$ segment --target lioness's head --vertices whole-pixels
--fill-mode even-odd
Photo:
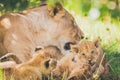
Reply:
[[[71,48],[72,52],[73,52],[77,53],[75,57],[76,60],[80,60],[81,62],[90,64],[91,65],[95,64],[95,63],[97,59],[98,58],[100,45],[98,40],[94,40],[96,41],[84,41],[82,42],[78,45],[71,46]]]
[[[76,22],[72,15],[63,8],[60,4],[56,4],[56,8],[53,9],[53,13],[55,9],[58,9],[58,12],[54,13],[53,20],[54,18],[55,22],[56,20],[58,25],[57,28],[56,32],[57,31],[56,33],[59,33],[59,38],[58,41],[59,39],[59,44],[60,46],[59,47],[63,50],[63,54],[65,49],[65,51],[70,50],[70,44],[75,44],[81,40],[84,36],[82,31],[80,29],[76,23]]]
[[[39,36],[40,38],[41,39],[36,38],[37,42],[37,44],[40,44],[41,46],[54,45],[58,47],[62,52],[62,53],[66,53],[66,50],[70,50],[70,44],[74,44],[80,41],[84,36],[83,32],[81,30],[76,23],[75,20],[72,15],[61,6],[62,5],[58,3],[53,7],[51,7],[47,5],[43,5],[35,9],[34,10],[39,12],[39,16],[37,16],[41,18],[36,21],[39,21],[39,26],[41,27],[37,28],[33,28],[36,29],[38,30],[36,31],[42,31],[39,34],[36,32],[37,35],[34,36]],[[35,12],[34,13],[35,15]]]

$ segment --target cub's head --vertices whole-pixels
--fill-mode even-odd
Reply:
[[[47,77],[49,76],[52,70],[56,67],[57,63],[58,62],[54,59],[47,59],[49,60],[45,60],[41,66],[41,70],[43,75]]]
[[[57,64],[57,60],[52,58],[49,57],[51,56],[47,56],[44,52],[40,51],[42,52],[35,54],[31,60],[30,64],[33,66],[36,66],[34,67],[39,68],[43,75],[47,76],[50,75],[51,71],[51,70],[55,68]]]
[[[90,65],[94,65],[95,64],[99,54],[99,51],[98,51],[100,47],[99,40],[96,40],[92,41],[85,41],[80,43],[79,45],[75,45],[71,46],[71,48],[72,52],[73,52],[77,53],[75,57],[75,60],[79,60],[81,62],[85,63],[89,63]]]
[[[47,56],[51,58],[57,59],[58,60],[62,58],[63,56],[63,55],[58,47],[53,45],[48,45],[50,46],[46,46],[43,48],[36,48],[35,52],[36,50],[35,54],[39,54],[43,53]]]

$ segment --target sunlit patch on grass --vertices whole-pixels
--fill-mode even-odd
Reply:
[[[0,69],[0,80],[5,80],[5,77],[4,77],[2,69]]]

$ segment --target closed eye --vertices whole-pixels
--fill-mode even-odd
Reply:
[[[82,56],[85,56],[85,53],[82,53]]]
[[[93,50],[92,49],[91,54],[94,54],[95,51]]]

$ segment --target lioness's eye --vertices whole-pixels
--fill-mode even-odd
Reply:
[[[91,54],[94,54],[94,50],[93,51],[92,49]]]
[[[70,44],[72,43],[69,42],[65,44],[64,49],[66,50],[70,50]]]

